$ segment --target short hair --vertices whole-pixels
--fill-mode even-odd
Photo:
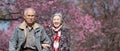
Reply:
[[[62,14],[60,13],[55,13],[53,17],[56,16],[60,16],[62,19]]]
[[[24,11],[24,15],[26,15],[28,11],[28,10],[32,10],[34,13],[35,14],[36,13],[34,9],[32,8],[26,8]]]
[[[52,18],[52,21],[54,16],[59,16],[61,19],[62,24],[63,22],[62,13],[55,13]]]

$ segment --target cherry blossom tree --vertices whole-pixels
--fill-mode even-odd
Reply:
[[[115,51],[119,51],[120,36],[119,33],[119,19],[120,13],[119,15],[120,9],[119,3],[120,1],[118,0],[1,0],[0,3],[0,21],[5,21],[10,22],[9,25],[10,25],[8,29],[7,27],[7,31],[3,30],[0,30],[0,50],[3,51],[7,51],[8,49],[9,40],[11,36],[13,29],[14,31],[15,26],[19,24],[19,23],[23,21],[23,12],[25,8],[31,7],[35,9],[37,13],[36,16],[36,18],[37,22],[43,25],[44,25],[45,28],[49,25],[51,24],[51,18],[53,14],[57,12],[61,12],[63,15],[63,19],[66,26],[70,31],[71,32],[70,37],[71,35],[71,42],[70,40],[71,46],[71,50],[74,51],[109,51],[113,50]]]

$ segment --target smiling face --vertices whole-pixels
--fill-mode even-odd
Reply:
[[[26,11],[25,9],[24,18],[27,24],[33,24],[35,20],[35,11],[32,9],[27,9]]]
[[[56,15],[56,16],[53,17],[53,24],[55,27],[59,27],[62,23],[62,18],[61,17]]]

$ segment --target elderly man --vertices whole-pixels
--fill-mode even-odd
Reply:
[[[43,26],[36,23],[35,22],[35,10],[32,8],[27,8],[26,10],[25,8],[24,15],[24,21],[16,27],[9,42],[9,51],[49,51],[50,46],[49,45],[51,44],[50,40],[43,27]]]

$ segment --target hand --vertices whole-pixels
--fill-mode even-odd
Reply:
[[[47,44],[42,44],[43,49],[44,48],[47,48],[51,46]]]

